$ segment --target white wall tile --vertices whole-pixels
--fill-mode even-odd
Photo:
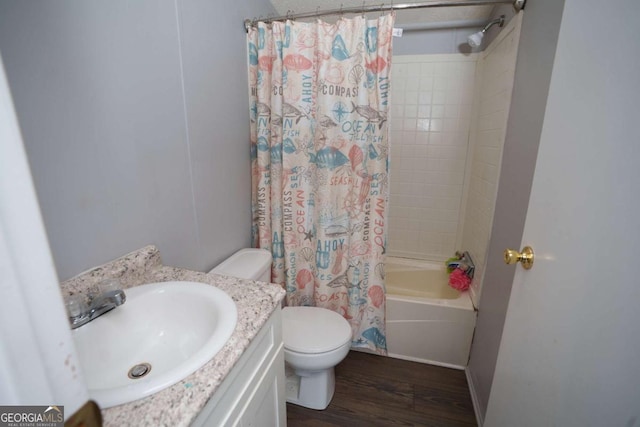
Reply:
[[[513,83],[517,46],[514,31],[504,36],[499,37],[482,53],[478,62],[476,84],[476,92],[477,96],[474,123],[471,127],[471,149],[469,187],[462,236],[462,247],[470,252],[476,265],[476,271],[472,286],[472,296],[476,305],[480,296],[489,240],[491,232],[500,166]],[[461,115],[468,119],[469,110],[461,111]]]
[[[413,118],[417,117],[418,113],[418,106],[416,105],[408,105],[404,108],[404,112],[400,113],[405,116],[403,117]]]
[[[423,55],[419,56],[394,56],[394,67],[400,67],[400,74],[394,69],[394,81],[392,99],[403,102],[392,103],[391,118],[391,189],[389,223],[389,250],[391,254],[441,261],[451,256],[459,239],[458,235],[464,180],[473,93],[465,94],[464,89],[473,90],[474,85],[476,56],[448,55]]]
[[[408,66],[408,71],[407,75],[410,77],[417,76],[419,76],[421,71],[421,64],[419,63],[413,62],[415,63],[409,63]]]
[[[490,235],[507,117],[513,83],[517,42],[512,34],[498,39],[481,54],[468,57],[457,55],[434,55],[394,56],[394,80],[391,115],[391,185],[389,225],[389,254],[440,261],[446,259],[457,249],[470,250],[477,267],[473,294],[477,300],[480,294],[488,241]],[[465,173],[468,177],[465,191]]]

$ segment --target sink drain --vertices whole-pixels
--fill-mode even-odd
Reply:
[[[143,377],[147,375],[151,370],[151,365],[148,363],[142,363],[135,365],[130,369],[128,373],[128,377],[132,379],[138,379]]]

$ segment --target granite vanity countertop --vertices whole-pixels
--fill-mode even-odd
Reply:
[[[174,385],[143,399],[102,410],[104,426],[187,426],[193,421],[219,386],[284,297],[284,292],[280,286],[214,274],[208,274],[177,268],[162,266],[157,248],[149,246],[105,265],[91,270],[65,282],[61,285],[63,293],[72,294],[78,292],[107,277],[119,278],[125,288],[147,283],[170,281],[189,281],[206,283],[222,289],[235,301],[238,313],[238,321],[232,336],[215,357],[194,373]]]

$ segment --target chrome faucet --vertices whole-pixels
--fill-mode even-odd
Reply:
[[[456,255],[455,260],[448,260],[446,264],[448,269],[453,269],[458,268],[462,269],[469,278],[473,278],[475,270],[475,265],[468,251],[460,252],[456,250]]]
[[[71,329],[75,329],[88,323],[120,305],[124,304],[126,300],[126,294],[120,287],[120,283],[116,280],[107,280],[102,282],[95,288],[89,291],[86,296],[82,294],[74,295],[66,299],[66,303]]]

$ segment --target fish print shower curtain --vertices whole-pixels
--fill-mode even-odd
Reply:
[[[390,72],[394,15],[390,14],[372,21],[364,18],[341,19],[335,24],[293,22],[259,23],[248,32],[252,177],[253,243],[255,247],[270,249],[273,255],[272,281],[286,287],[288,305],[320,306],[338,312],[350,322],[353,333],[352,347],[366,348],[386,355],[385,322],[384,257],[386,244],[388,183],[388,129],[387,112],[389,104]]]

